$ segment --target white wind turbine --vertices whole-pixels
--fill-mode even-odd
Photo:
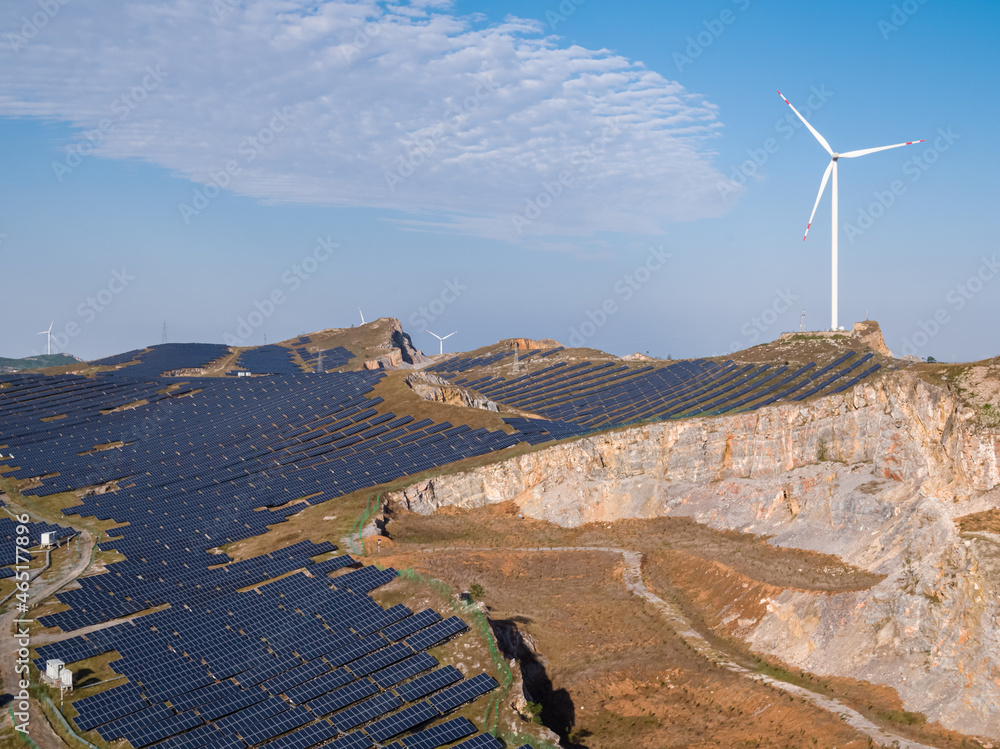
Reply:
[[[51,342],[52,338],[51,331],[54,324],[54,320],[46,331],[42,331],[36,334],[47,336],[47,354],[51,355]]]
[[[365,321],[361,307],[359,305],[358,309],[361,320],[361,324],[364,325]]]
[[[443,341],[457,333],[457,330],[443,337],[439,336],[436,334],[428,330],[425,331],[430,334],[436,338],[438,338],[440,343],[440,354],[443,355]]]
[[[832,315],[831,330],[838,330],[838,170],[838,159],[843,158],[853,158],[881,151],[924,142],[924,140],[914,141],[886,146],[840,153],[834,152],[829,144],[778,90],[779,95],[831,156],[831,161],[824,173],[819,191],[803,240],[806,239],[821,198],[832,173]]]

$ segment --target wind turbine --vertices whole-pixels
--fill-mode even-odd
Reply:
[[[838,186],[838,160],[842,158],[853,158],[917,143],[924,142],[924,140],[914,141],[886,146],[852,151],[844,153],[835,153],[825,138],[816,131],[779,90],[779,95],[798,117],[831,157],[831,161],[823,175],[819,191],[803,240],[807,237],[813,219],[828,182],[832,173],[832,296],[831,329],[835,331],[839,329],[838,324]]]
[[[452,332],[452,333],[442,337],[428,330],[425,331],[430,334],[436,338],[438,338],[440,343],[440,354],[443,355],[443,341],[457,333],[457,331]]]
[[[51,342],[52,338],[51,331],[54,324],[54,320],[46,331],[42,331],[36,334],[47,336],[47,354],[51,355]]]
[[[365,320],[360,306],[358,307],[360,318],[361,316],[361,322],[363,326],[365,324]]]

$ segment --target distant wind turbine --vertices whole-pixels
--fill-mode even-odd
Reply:
[[[51,342],[52,338],[51,331],[54,324],[54,320],[50,325],[48,330],[39,332],[38,335],[47,335],[47,354],[51,355]]]
[[[425,331],[430,334],[436,338],[438,338],[440,343],[440,354],[443,355],[443,341],[457,333],[457,331],[452,332],[452,333],[442,337],[428,330]]]
[[[805,241],[820,201],[832,173],[832,295],[831,330],[838,330],[838,197],[838,159],[843,158],[853,158],[881,151],[924,142],[924,140],[914,141],[886,146],[840,153],[834,152],[825,138],[817,132],[783,95],[779,89],[778,93],[831,157],[831,162],[824,173],[817,198],[803,239]]]
[[[365,320],[360,306],[358,307],[360,318],[361,316],[361,322],[363,326],[365,324]]]

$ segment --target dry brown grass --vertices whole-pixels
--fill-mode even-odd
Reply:
[[[602,552],[446,552],[430,555],[403,552],[400,547],[383,561],[396,565],[411,564],[462,589],[477,583],[484,588],[491,619],[515,622],[520,630],[532,638],[543,660],[543,670],[529,686],[533,697],[543,702],[546,723],[582,747],[767,746],[797,748],[808,745],[814,736],[821,746],[860,749],[868,743],[838,719],[810,705],[779,699],[770,689],[707,664],[664,625],[659,615],[622,586],[620,557]]]
[[[847,565],[836,557],[815,552],[770,546],[765,537],[731,531],[717,531],[687,518],[661,518],[586,524],[577,528],[562,528],[547,522],[529,518],[519,519],[515,502],[505,502],[474,510],[443,508],[431,516],[418,515],[399,508],[390,508],[388,531],[394,542],[402,546],[452,547],[509,549],[527,547],[621,547],[648,553],[670,550],[706,560],[721,562],[747,576],[778,587],[817,591],[865,590],[882,581],[884,577]]]
[[[741,616],[754,615],[752,599],[794,588],[822,595],[870,587],[883,579],[822,554],[767,546],[765,538],[716,531],[681,518],[593,524],[568,530],[540,521],[518,518],[515,504],[507,503],[473,510],[447,509],[429,517],[394,509],[388,528],[393,542],[384,544],[377,561],[399,567],[414,566],[462,591],[481,584],[492,619],[513,621],[537,643],[549,683],[535,686],[545,692],[546,722],[587,747],[739,746],[868,747],[868,741],[837,718],[808,703],[724,671],[698,657],[652,610],[622,586],[620,557],[604,552],[512,551],[516,548],[576,546],[626,547],[644,552],[646,583],[665,599],[677,601],[705,635],[746,665],[843,700],[889,730],[944,747],[969,747],[977,745],[936,725],[903,726],[891,716],[905,715],[895,691],[847,679],[828,679],[786,669],[779,661],[762,661],[721,623],[721,610],[732,605],[738,592],[747,591]]]
[[[840,700],[891,732],[944,749],[970,749],[981,745],[936,723],[926,723],[923,716],[906,712],[896,691],[888,687],[843,677],[820,677],[802,670],[792,668],[773,656],[763,657],[753,652],[739,636],[741,628],[740,619],[755,620],[763,616],[765,608],[760,599],[774,596],[786,589],[761,583],[721,564],[670,552],[648,555],[644,560],[644,575],[650,587],[679,605],[698,631],[716,646],[734,655],[748,665],[783,680]]]
[[[504,414],[485,410],[424,400],[409,387],[405,381],[410,371],[387,371],[385,376],[375,387],[371,397],[382,397],[384,402],[374,407],[381,413],[391,412],[409,415],[416,420],[427,418],[439,423],[447,421],[456,426],[465,424],[474,429],[482,427],[494,431],[513,433],[513,429],[503,422]]]
[[[955,518],[955,522],[961,533],[986,532],[1000,534],[1000,510],[994,509]]]

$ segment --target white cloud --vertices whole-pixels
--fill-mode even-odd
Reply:
[[[455,231],[515,240],[591,234],[601,231],[656,232],[663,221],[714,216],[725,210],[716,186],[725,179],[713,166],[710,142],[721,126],[714,106],[676,83],[608,51],[559,46],[537,22],[510,17],[498,24],[451,14],[446,0],[421,0],[387,5],[374,2],[278,0],[109,0],[97,6],[66,0],[6,0],[0,25],[0,114],[58,119],[93,133],[103,119],[111,123],[93,152],[106,158],[142,158],[204,185],[233,161],[237,169],[227,188],[263,200],[393,208],[414,214],[413,228]],[[41,11],[47,17],[43,28],[24,25]],[[166,75],[150,88],[149,69]],[[275,111],[292,115],[288,124],[275,119]]]

